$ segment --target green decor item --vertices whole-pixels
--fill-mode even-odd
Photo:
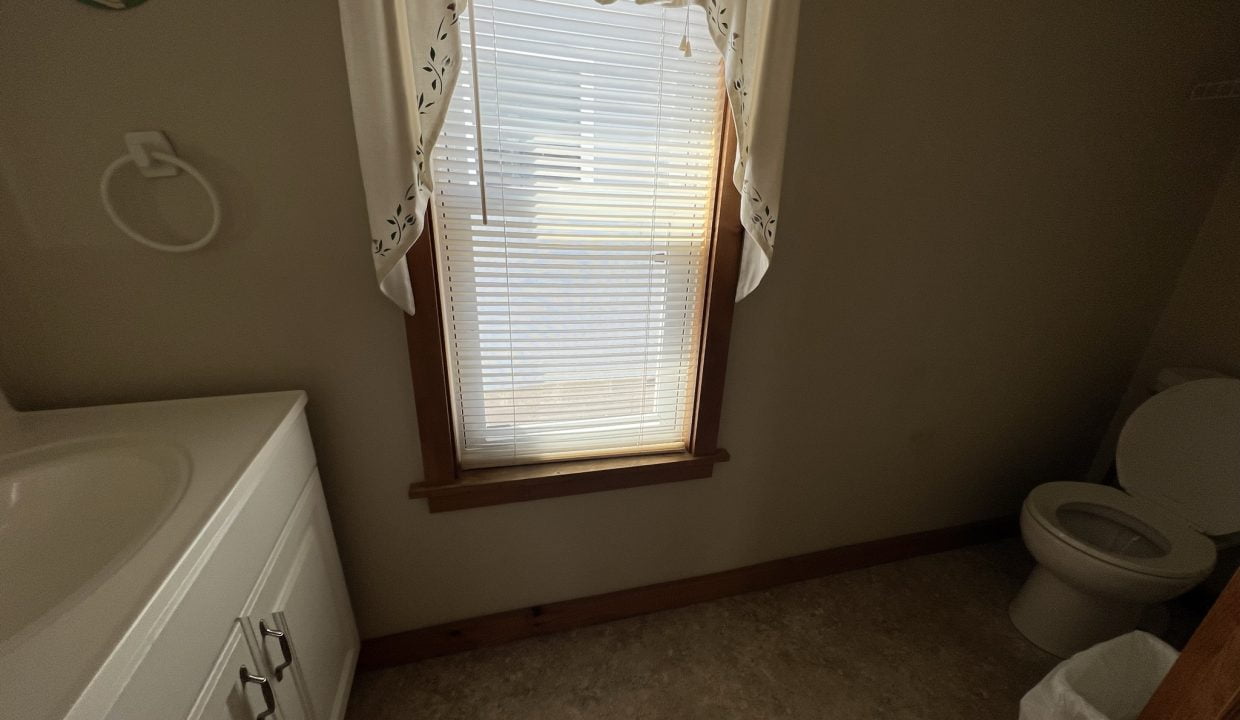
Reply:
[[[142,4],[146,0],[78,0],[81,2],[95,8],[111,10],[126,10]]]

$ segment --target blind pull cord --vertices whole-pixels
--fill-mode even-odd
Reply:
[[[484,225],[489,224],[487,201],[484,152],[483,147],[483,133],[480,109],[480,75],[477,52],[477,40],[475,20],[476,4],[471,4],[469,11],[469,36],[472,70],[472,91],[474,123],[476,135],[476,157],[482,219]]]
[[[685,9],[685,22],[681,41],[678,49],[682,51],[684,58],[692,57],[692,50],[688,35],[690,22],[690,4],[686,2]]]

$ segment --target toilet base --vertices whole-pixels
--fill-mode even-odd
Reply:
[[[1009,615],[1016,628],[1035,645],[1059,657],[1066,657],[1106,640],[1136,629],[1146,609],[1145,605],[1122,602],[1084,593],[1065,583],[1040,565],[1035,568],[1010,606]]]

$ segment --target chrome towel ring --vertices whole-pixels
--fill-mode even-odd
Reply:
[[[156,131],[126,133],[125,138],[130,152],[111,162],[104,170],[100,182],[100,196],[105,211],[113,223],[130,238],[143,245],[156,250],[173,253],[185,253],[200,249],[212,241],[219,230],[222,212],[219,197],[210,182],[192,165],[176,156],[163,133]],[[164,177],[176,175],[179,171],[183,171],[198,182],[206,192],[212,208],[212,223],[206,233],[199,239],[191,243],[174,245],[154,241],[133,229],[118,214],[110,199],[109,186],[115,172],[128,163],[133,163],[145,177]]]

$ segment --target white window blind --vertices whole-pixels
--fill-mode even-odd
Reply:
[[[461,76],[434,156],[436,238],[459,462],[466,468],[685,449],[691,423],[724,98],[719,57],[696,7],[672,9],[624,3],[601,7],[592,0],[474,0],[473,33],[464,32]],[[678,49],[687,31],[693,57]]]

